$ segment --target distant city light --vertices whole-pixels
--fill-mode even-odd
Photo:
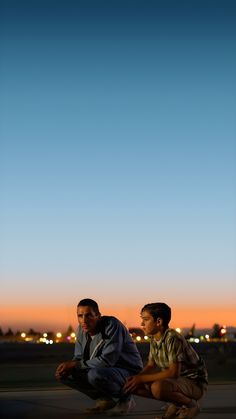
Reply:
[[[31,328],[28,333],[23,331],[18,332],[9,334],[9,333],[4,334],[3,332],[0,338],[0,342],[10,342],[29,343],[46,344],[48,345],[66,343],[70,344],[74,344],[76,340],[76,333],[72,331],[71,333],[72,327],[67,333],[58,331],[46,332],[35,332],[33,328]],[[216,333],[213,327],[213,332],[211,336],[210,329],[204,331],[208,333],[196,334],[190,332],[186,335],[186,339],[190,342],[197,344],[202,343],[207,345],[212,342],[227,342],[236,341],[236,336],[234,332],[229,328],[225,325],[218,325]],[[144,334],[140,328],[134,329],[128,329],[129,333],[131,337],[134,342],[139,343],[144,342],[148,344],[150,341],[150,336]],[[185,329],[181,329],[180,327],[175,328],[176,333],[185,334]]]

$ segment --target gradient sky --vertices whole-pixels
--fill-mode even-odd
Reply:
[[[147,302],[164,301],[173,307],[173,325],[189,327],[195,322],[197,327],[211,327],[215,322],[236,325],[236,101],[236,1],[203,1],[88,0],[84,1],[58,0],[1,0],[0,27],[0,113],[1,117],[0,176],[0,258],[1,262],[0,327],[18,328],[67,327],[69,322],[76,326],[75,306],[81,298],[90,297],[97,300],[104,314],[115,314],[130,326],[139,325],[139,309]]]

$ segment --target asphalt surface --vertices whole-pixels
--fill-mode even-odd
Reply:
[[[54,418],[61,419],[84,419],[107,418],[106,414],[90,415],[84,413],[85,409],[93,406],[94,402],[84,395],[74,390],[61,387],[53,389],[37,389],[31,390],[27,389],[15,390],[11,390],[5,389],[0,392],[0,418],[3,419],[40,419]],[[222,383],[210,385],[207,393],[201,402],[201,412],[198,417],[201,419],[236,419],[236,382],[234,383]],[[125,418],[153,419],[158,415],[162,414],[163,403],[153,400],[135,396],[136,406],[135,410],[127,415],[121,416]]]

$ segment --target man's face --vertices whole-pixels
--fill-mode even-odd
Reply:
[[[77,309],[77,314],[79,325],[82,327],[83,331],[92,335],[96,332],[95,331],[97,324],[100,319],[100,314],[93,310],[93,308],[89,306],[78,306]]]
[[[157,334],[160,330],[159,324],[159,320],[154,320],[153,316],[147,311],[142,311],[141,314],[141,318],[142,320],[141,325],[144,331],[145,335],[147,335],[149,336]]]

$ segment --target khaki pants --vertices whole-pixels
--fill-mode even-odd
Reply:
[[[207,389],[207,384],[198,384],[194,381],[188,378],[184,377],[180,377],[175,379],[169,378],[171,379],[165,379],[172,384],[173,391],[178,392],[179,392],[192,399],[197,400],[201,399],[206,391]]]

